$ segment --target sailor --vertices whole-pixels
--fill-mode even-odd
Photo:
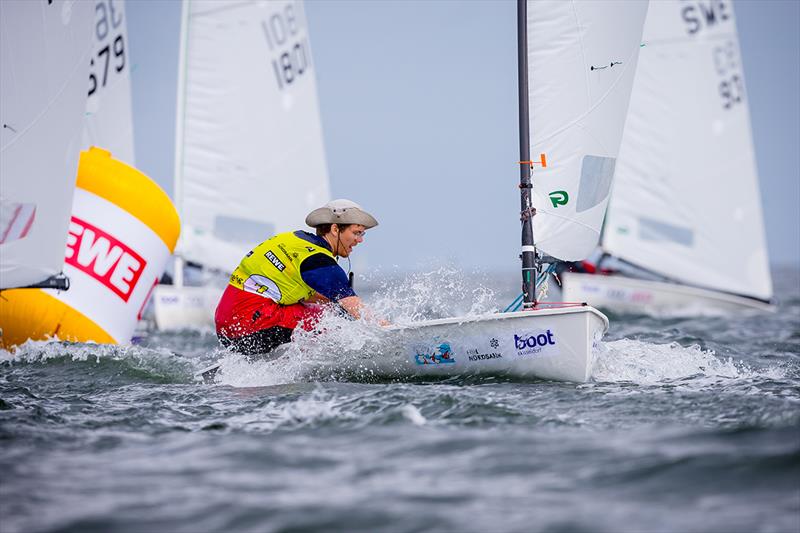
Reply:
[[[349,257],[355,247],[364,240],[365,231],[378,225],[377,220],[353,201],[340,199],[332,201],[308,214],[305,220],[308,226],[315,228],[315,234],[301,230],[278,234],[258,245],[243,258],[230,277],[230,281],[220,300],[215,313],[216,333],[222,345],[248,355],[266,353],[291,340],[292,331],[299,326],[308,331],[312,330],[323,310],[320,304],[332,302],[353,319],[361,318],[365,311],[362,301],[355,293],[347,274],[337,262],[337,257]]]

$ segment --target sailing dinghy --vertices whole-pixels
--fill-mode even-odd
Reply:
[[[173,285],[159,284],[154,291],[154,314],[158,330],[213,326],[213,314],[231,271],[256,243],[273,234],[302,227],[305,214],[330,199],[329,186],[315,76],[303,3],[298,0],[273,1],[183,0],[177,113],[175,167],[173,197],[183,225],[175,256]],[[195,280],[183,276],[186,264],[202,266],[186,272],[198,273]]]
[[[584,382],[590,378],[595,354],[609,321],[601,312],[584,304],[544,305],[537,301],[536,279],[546,262],[581,259],[589,255],[598,242],[626,114],[647,6],[645,2],[554,1],[550,2],[518,0],[518,34],[520,157],[520,187],[521,191],[523,311],[442,319],[388,327],[382,332],[380,345],[354,353],[338,354],[335,370],[399,379],[417,376],[460,376],[485,374]],[[543,168],[536,170],[536,188],[531,183],[530,146],[538,153],[548,154],[537,159]],[[199,373],[207,378],[219,364]],[[284,364],[279,357],[269,364]]]
[[[645,43],[637,69],[628,118],[617,165],[614,188],[601,243],[602,256],[598,268],[612,275],[566,272],[562,274],[562,299],[585,301],[602,308],[616,311],[689,316],[743,310],[771,310],[772,290],[747,101],[732,2],[713,2],[704,16],[684,1],[671,0],[651,3],[644,31]]]
[[[548,2],[519,0],[517,12],[521,192],[523,311],[429,321],[389,329],[389,344],[398,348],[375,360],[377,369],[390,375],[452,375],[495,374],[583,382],[590,378],[595,353],[608,326],[608,319],[596,309],[583,304],[546,305],[537,301],[537,279],[545,263],[586,258],[597,244],[613,180],[614,163],[621,140],[647,7],[647,2],[609,1]],[[541,154],[537,161],[531,161],[530,153]],[[536,165],[535,184],[531,182],[532,169]]]

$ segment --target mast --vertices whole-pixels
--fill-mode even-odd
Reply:
[[[521,245],[523,309],[533,308],[536,304],[536,249],[534,245],[532,218],[534,211],[531,200],[532,185],[529,140],[528,62],[527,29],[527,0],[517,0],[518,74],[520,171],[521,217]]]
[[[181,23],[179,57],[176,104],[175,141],[173,194],[175,206],[181,220],[183,220],[183,155],[184,149],[185,101],[187,69],[187,64],[189,21],[189,0],[183,0],[181,7]],[[174,260],[173,283],[175,287],[183,287],[183,259],[175,253]]]

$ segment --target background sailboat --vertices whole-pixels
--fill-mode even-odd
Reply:
[[[186,0],[183,9],[176,143],[174,196],[183,224],[174,267],[174,286],[158,285],[154,299],[155,319],[160,330],[212,324],[214,309],[230,272],[253,246],[274,233],[302,227],[305,214],[329,199],[329,187],[311,50],[302,2],[291,0],[274,2],[207,0]],[[218,272],[216,286],[208,275],[191,286],[184,282],[184,260]]]
[[[0,135],[0,290],[35,285],[64,287],[63,283],[46,281],[62,271],[81,140],[81,126],[86,105],[86,89],[92,44],[91,38],[92,4],[88,2],[32,2],[11,0],[0,2],[0,117],[2,124]]]
[[[767,309],[772,290],[745,86],[732,3],[720,2],[701,7],[673,0],[651,3],[645,28],[645,44],[638,67],[601,248],[610,257],[603,258],[600,267],[612,267],[619,275],[599,276],[568,272],[563,274],[563,299],[589,302],[610,309],[691,314],[744,308]]]

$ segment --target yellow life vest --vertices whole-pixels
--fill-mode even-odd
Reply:
[[[299,237],[292,232],[287,232],[276,235],[260,244],[245,256],[230,277],[230,285],[269,298],[282,305],[289,305],[297,303],[312,296],[315,291],[303,281],[300,272],[300,264],[311,255],[322,253],[334,259],[332,252],[324,246],[320,246]]]

